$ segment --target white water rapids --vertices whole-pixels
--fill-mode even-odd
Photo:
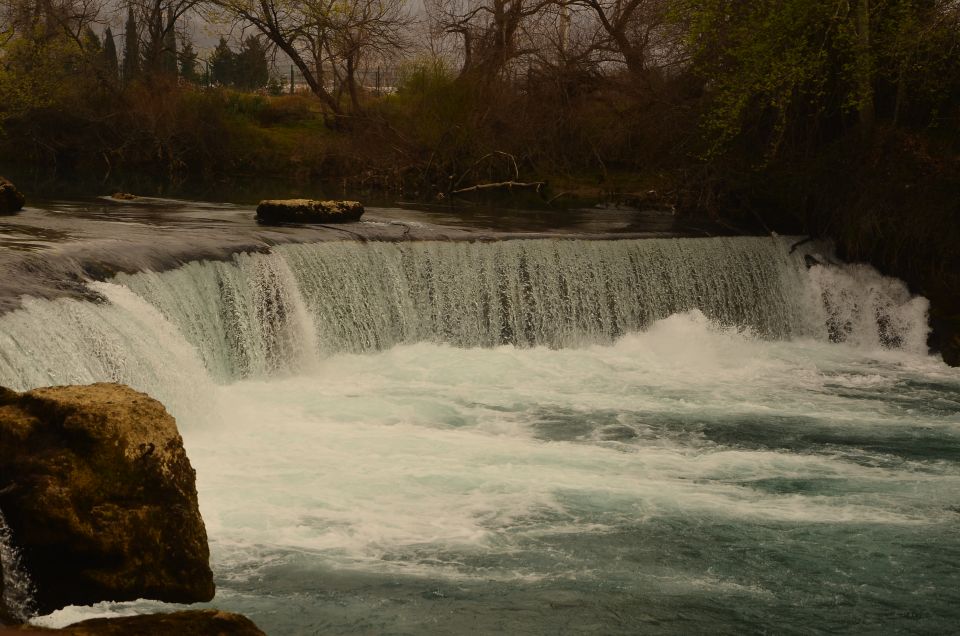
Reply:
[[[805,626],[811,617],[838,628],[897,625],[912,630],[944,628],[956,615],[960,545],[955,534],[960,476],[960,374],[926,354],[926,300],[911,297],[902,284],[861,266],[807,266],[785,239],[738,238],[629,241],[513,241],[493,243],[336,243],[279,247],[269,254],[239,255],[229,262],[192,263],[170,272],[123,275],[92,286],[106,301],[26,300],[23,308],[0,318],[0,384],[17,389],[53,384],[118,380],[155,395],[176,415],[194,466],[219,589],[214,606],[245,612],[270,633],[495,633],[746,631]],[[148,602],[67,609],[39,621],[54,626],[93,615],[145,611],[157,605]]]

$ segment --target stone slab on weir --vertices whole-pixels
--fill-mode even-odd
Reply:
[[[265,200],[260,202],[257,208],[256,217],[259,223],[342,223],[359,221],[364,212],[364,207],[360,202],[344,200],[338,201],[329,200],[323,201],[304,199],[290,199],[286,200]]]

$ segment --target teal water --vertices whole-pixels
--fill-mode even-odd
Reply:
[[[224,263],[195,264],[164,274],[142,273],[94,285],[107,302],[34,301],[0,319],[0,382],[18,388],[66,381],[121,380],[152,392],[176,414],[197,478],[219,591],[213,606],[247,614],[270,634],[655,633],[954,632],[960,608],[960,374],[924,351],[925,302],[863,267],[804,268],[802,256],[769,239],[727,239],[710,242],[515,242],[511,245],[299,246]],[[66,609],[35,621],[58,626],[90,616],[149,611],[168,606],[141,602]]]

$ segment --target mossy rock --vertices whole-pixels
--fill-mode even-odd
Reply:
[[[306,199],[292,199],[288,200],[267,200],[261,201],[257,208],[256,218],[259,222],[267,224],[280,223],[338,223],[353,222],[359,220],[365,211],[363,205],[357,201],[321,201]]]
[[[0,388],[0,503],[25,569],[34,583],[37,609],[44,614],[67,605],[149,598],[171,602],[209,601],[214,594],[206,532],[198,507],[194,474],[173,419],[158,401],[117,383],[36,389],[22,394]]]
[[[14,214],[22,209],[26,202],[24,195],[16,188],[12,182],[0,176],[0,215],[9,215]]]

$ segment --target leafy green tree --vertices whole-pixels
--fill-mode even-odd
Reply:
[[[923,91],[911,92],[911,85],[949,85],[956,81],[958,65],[944,59],[960,47],[960,8],[948,0],[833,0],[813,3],[806,0],[685,0],[677,12],[689,31],[689,44],[709,98],[709,110],[704,122],[715,154],[736,141],[763,145],[767,158],[780,154],[786,143],[799,151],[855,128],[866,134],[878,119],[900,121],[909,96],[915,95],[917,110],[929,112],[938,108],[932,103],[922,106]]]

